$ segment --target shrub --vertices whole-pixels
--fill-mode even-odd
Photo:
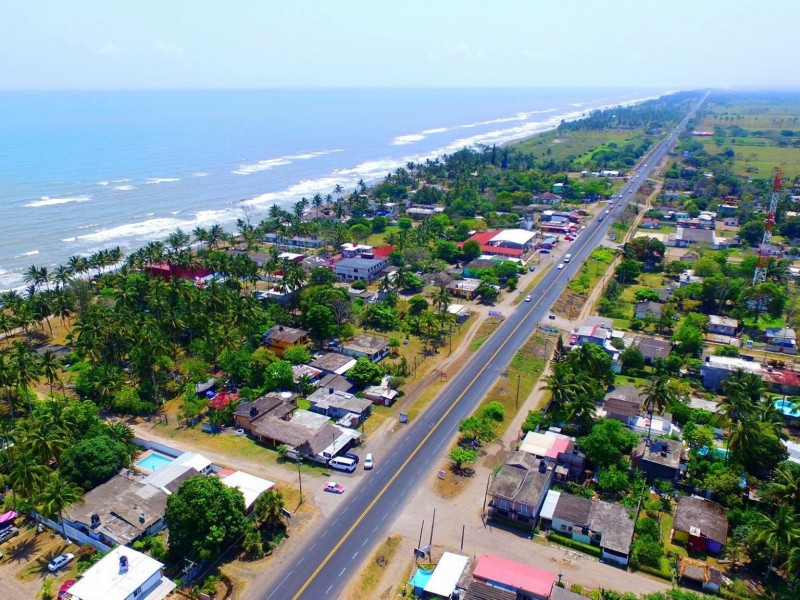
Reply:
[[[504,418],[504,408],[499,402],[493,401],[482,407],[479,414],[480,418],[495,421],[499,423],[503,422]]]
[[[595,557],[599,558],[601,554],[600,548],[576,541],[572,539],[551,531],[547,534],[549,540],[569,548],[580,551]]]
[[[664,579],[668,581],[672,581],[672,574],[671,570],[663,568],[663,564],[660,568],[651,567],[647,565],[637,565],[636,568],[639,571]]]

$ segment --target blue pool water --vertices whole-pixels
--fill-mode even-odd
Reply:
[[[796,406],[793,402],[786,400],[779,400],[774,403],[775,408],[779,411],[785,416],[792,417],[800,417],[800,407],[796,408]]]
[[[152,453],[144,458],[136,462],[136,466],[141,469],[152,473],[155,472],[164,466],[172,462],[172,458],[156,453]]]

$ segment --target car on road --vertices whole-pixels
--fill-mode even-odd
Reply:
[[[565,266],[563,262],[557,266],[558,271],[559,270],[563,270],[564,266]]]
[[[525,302],[531,302],[532,299],[530,295],[526,295],[524,299]]]
[[[578,335],[576,334],[571,334],[570,337],[569,343],[570,345],[574,345],[578,340]]]
[[[365,457],[364,464],[363,466],[365,470],[369,470],[373,469],[374,465],[374,461],[373,454],[371,453],[367,453]]]
[[[0,543],[4,542],[19,534],[19,529],[13,526],[10,526],[0,531]]]
[[[607,209],[605,212],[605,214],[610,214],[610,210]]]
[[[71,587],[77,582],[72,579],[66,581],[60,586],[57,598],[60,600],[65,600],[69,596],[68,592]]]
[[[359,463],[360,459],[358,456],[352,453],[345,453],[342,455],[344,458],[348,458],[352,460],[357,464]]]
[[[536,268],[535,266],[530,266],[529,268],[529,272],[534,272]]]
[[[333,481],[325,483],[323,490],[327,492],[339,494],[343,494],[346,488],[342,485]]]
[[[65,566],[69,563],[75,558],[74,554],[70,553],[66,553],[60,555],[56,557],[48,563],[47,568],[49,572],[55,572],[59,570]]]

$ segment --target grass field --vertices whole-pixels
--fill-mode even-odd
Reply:
[[[613,142],[621,146],[633,139],[641,137],[644,133],[640,130],[619,130],[583,131],[555,132],[550,132],[525,140],[514,145],[516,149],[540,157],[557,161],[587,156],[592,151],[605,144]]]

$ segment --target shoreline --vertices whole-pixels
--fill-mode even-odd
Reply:
[[[309,197],[317,193],[328,194],[337,182],[347,190],[362,178],[371,187],[383,180],[386,173],[403,166],[410,161],[417,162],[435,159],[462,149],[495,143],[503,148],[541,135],[557,128],[562,121],[574,121],[585,117],[590,112],[618,106],[632,105],[663,96],[668,91],[631,100],[581,107],[556,114],[557,108],[535,111],[530,114],[544,119],[527,121],[521,116],[516,125],[513,118],[504,117],[511,126],[457,139],[426,152],[409,152],[403,157],[366,160],[355,166],[335,169],[328,173],[311,179],[300,179],[277,191],[264,193],[237,201],[225,200],[213,210],[201,209],[191,215],[190,219],[173,218],[169,227],[160,227],[157,234],[151,235],[146,232],[148,222],[163,222],[164,218],[157,216],[138,222],[134,221],[77,237],[85,242],[84,247],[67,253],[71,255],[87,256],[104,248],[119,245],[126,255],[153,241],[163,241],[169,233],[179,227],[189,232],[196,227],[208,227],[217,224],[229,230],[240,216],[240,204],[253,208],[259,221],[265,215],[270,205],[277,204],[284,209],[304,196]],[[20,264],[10,268],[0,269],[0,291],[24,291],[26,287],[21,278],[29,265]],[[34,264],[52,269],[66,261],[66,255],[62,262],[49,260]],[[205,223],[203,215],[209,216],[210,211],[214,213],[213,223]],[[141,235],[126,236],[124,231],[139,230]],[[112,234],[116,231],[121,231],[117,237]],[[105,238],[109,238],[109,242],[101,242]]]

